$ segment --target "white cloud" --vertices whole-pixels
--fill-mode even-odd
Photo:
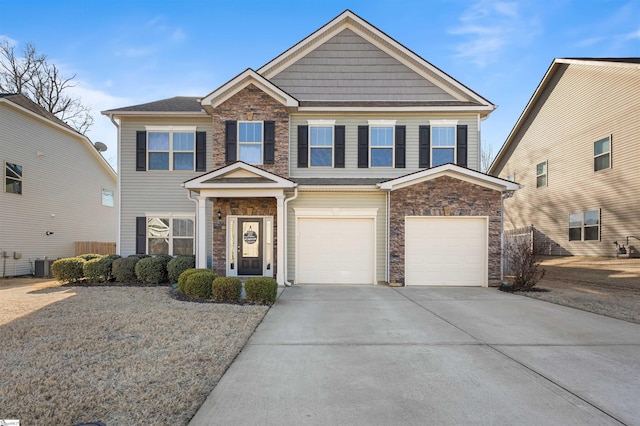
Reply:
[[[171,35],[170,40],[174,42],[179,42],[183,41],[187,38],[185,33],[184,32],[181,28],[176,28]]]
[[[525,15],[521,10],[522,3],[488,0],[479,0],[462,13],[459,19],[461,24],[449,30],[450,34],[462,36],[465,40],[455,46],[455,56],[473,63],[480,67],[484,67],[489,61],[497,61],[499,56],[508,47],[512,45],[526,45],[538,32],[538,26],[535,17]]]
[[[116,52],[116,56],[131,57],[138,57],[151,56],[154,52],[153,48],[148,47],[146,48],[128,48]]]
[[[10,37],[6,35],[2,34],[0,34],[0,43],[5,43],[5,42],[9,44],[9,46],[13,47],[17,46],[18,43],[17,40],[13,39]]]
[[[632,32],[626,35],[625,39],[640,39],[640,29],[637,30]]]

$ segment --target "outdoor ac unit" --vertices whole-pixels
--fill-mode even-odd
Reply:
[[[35,277],[51,277],[51,264],[55,261],[51,259],[35,259]]]

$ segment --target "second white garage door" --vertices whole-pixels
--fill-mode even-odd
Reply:
[[[487,219],[481,217],[477,218],[429,217],[407,217],[405,223],[405,285],[480,286],[487,286]]]
[[[375,237],[374,220],[358,218],[349,219],[339,218],[299,218],[297,222],[297,233],[296,283],[303,284],[374,284],[375,260]]]

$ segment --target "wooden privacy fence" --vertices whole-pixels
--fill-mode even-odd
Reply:
[[[77,241],[74,243],[75,249],[75,255],[88,254],[102,254],[100,255],[116,254],[116,242],[107,242],[85,241]]]
[[[503,251],[504,249],[503,262],[503,275],[513,275],[514,271],[514,267],[511,263],[509,253],[519,245],[523,243],[531,245],[531,249],[533,249],[535,227],[532,225],[530,226],[504,231],[504,244]]]

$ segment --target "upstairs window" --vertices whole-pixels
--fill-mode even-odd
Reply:
[[[370,167],[393,167],[393,154],[394,126],[374,126],[370,126]]]
[[[310,125],[309,128],[309,159],[311,167],[333,167],[333,126]]]
[[[569,241],[600,241],[600,210],[591,210],[577,213],[571,213],[569,217]]]
[[[114,206],[114,191],[112,190],[102,189],[102,204],[103,206],[112,207]]]
[[[263,164],[262,154],[263,156],[263,123],[261,122],[238,122],[238,159],[249,164]]]
[[[17,194],[22,195],[22,183],[23,175],[22,166],[13,163],[5,162],[5,192]]]
[[[594,143],[594,171],[597,171],[610,168],[611,166],[611,137],[606,137],[606,138],[599,140]]]
[[[432,151],[431,160],[431,166],[435,167],[443,164],[455,162],[456,130],[455,126],[432,126],[431,130],[432,132],[431,138],[432,140],[431,147]]]
[[[147,128],[148,170],[194,170],[195,158],[195,129],[182,129],[177,126],[167,129],[153,129]]]
[[[547,186],[547,161],[545,161],[536,165],[536,187],[538,188]]]

